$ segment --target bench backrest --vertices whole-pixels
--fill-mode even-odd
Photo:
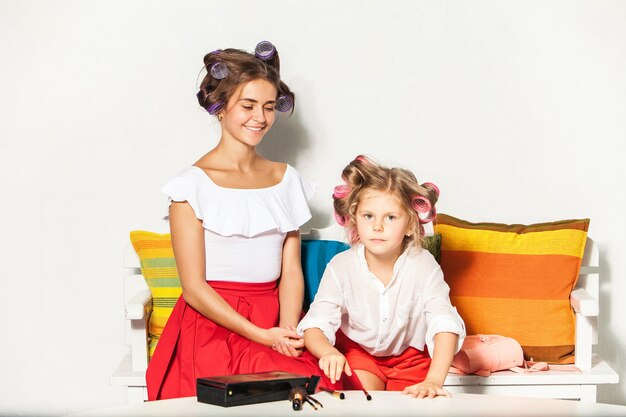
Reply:
[[[596,243],[588,237],[586,243],[585,251],[576,287],[584,289],[594,300],[599,300],[599,253]],[[139,259],[132,246],[129,242],[125,249],[123,262],[124,268],[124,300],[125,304],[140,291],[149,289],[141,273]],[[584,317],[586,323],[577,323],[577,330],[582,334],[582,325],[586,329],[585,333],[590,335],[591,343],[587,340],[583,340],[584,346],[579,346],[580,339],[577,334],[576,353],[587,352],[584,357],[591,357],[591,345],[597,344],[597,314]],[[335,240],[341,242],[346,242],[346,235],[344,229],[336,225],[323,229],[314,229],[307,233],[302,235],[302,240]],[[127,331],[127,344],[130,337]]]

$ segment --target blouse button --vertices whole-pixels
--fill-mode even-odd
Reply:
[[[382,320],[384,323],[387,322],[387,318],[385,316]]]
[[[380,339],[379,341],[379,345],[380,343],[382,345],[384,341],[384,339]]]

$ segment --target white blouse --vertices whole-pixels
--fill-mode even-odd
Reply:
[[[399,257],[394,266],[393,277],[386,287],[369,269],[365,258],[363,245],[359,244],[335,256],[328,265],[322,278],[318,291],[308,312],[298,325],[297,330],[301,336],[308,328],[319,328],[334,346],[336,330],[341,329],[346,336],[360,345],[373,356],[399,355],[410,346],[423,351],[425,343],[432,355],[434,347],[434,337],[437,333],[448,332],[458,334],[457,353],[461,346],[466,334],[463,321],[449,301],[449,287],[444,281],[441,269],[433,257],[427,250],[417,247],[410,247]]]
[[[280,276],[282,260],[282,248],[287,232],[296,230],[311,217],[307,202],[315,192],[315,186],[306,181],[292,166],[288,165],[281,182],[273,186],[257,189],[239,189],[222,187],[214,183],[201,168],[194,166],[188,167],[168,181],[160,190],[168,196],[168,206],[172,202],[188,202],[198,219],[202,220],[205,231],[206,277],[208,281],[250,282],[259,283],[274,281]]]

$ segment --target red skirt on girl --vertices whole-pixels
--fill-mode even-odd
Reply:
[[[336,342],[335,346],[346,358],[352,370],[363,370],[371,372],[385,383],[385,391],[401,391],[406,387],[421,382],[426,378],[431,362],[431,358],[425,345],[423,352],[410,346],[398,356],[386,356],[380,357],[372,356],[357,343],[348,338],[340,329],[336,334]],[[361,389],[360,381],[352,379],[347,379],[344,385],[344,389]]]
[[[178,300],[158,342],[157,347],[146,372],[146,378],[149,400],[154,400],[192,396],[196,396],[196,378],[201,377],[238,374],[279,370],[306,376],[317,375],[321,376],[320,385],[334,389],[343,389],[341,383],[332,384],[321,372],[316,358],[307,351],[300,357],[287,357],[269,348],[251,341],[211,321],[185,302],[182,295]],[[257,326],[265,329],[277,326],[279,314],[278,289],[276,282],[262,283],[241,283],[217,281],[212,281],[208,284],[219,293],[237,312]]]

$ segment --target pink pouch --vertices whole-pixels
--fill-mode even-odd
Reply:
[[[460,351],[454,357],[450,371],[454,373],[465,374],[476,374],[482,376],[488,376],[492,372],[507,369],[514,369],[520,366],[524,365],[523,351],[520,345],[515,339],[499,335],[471,335],[466,337]]]

